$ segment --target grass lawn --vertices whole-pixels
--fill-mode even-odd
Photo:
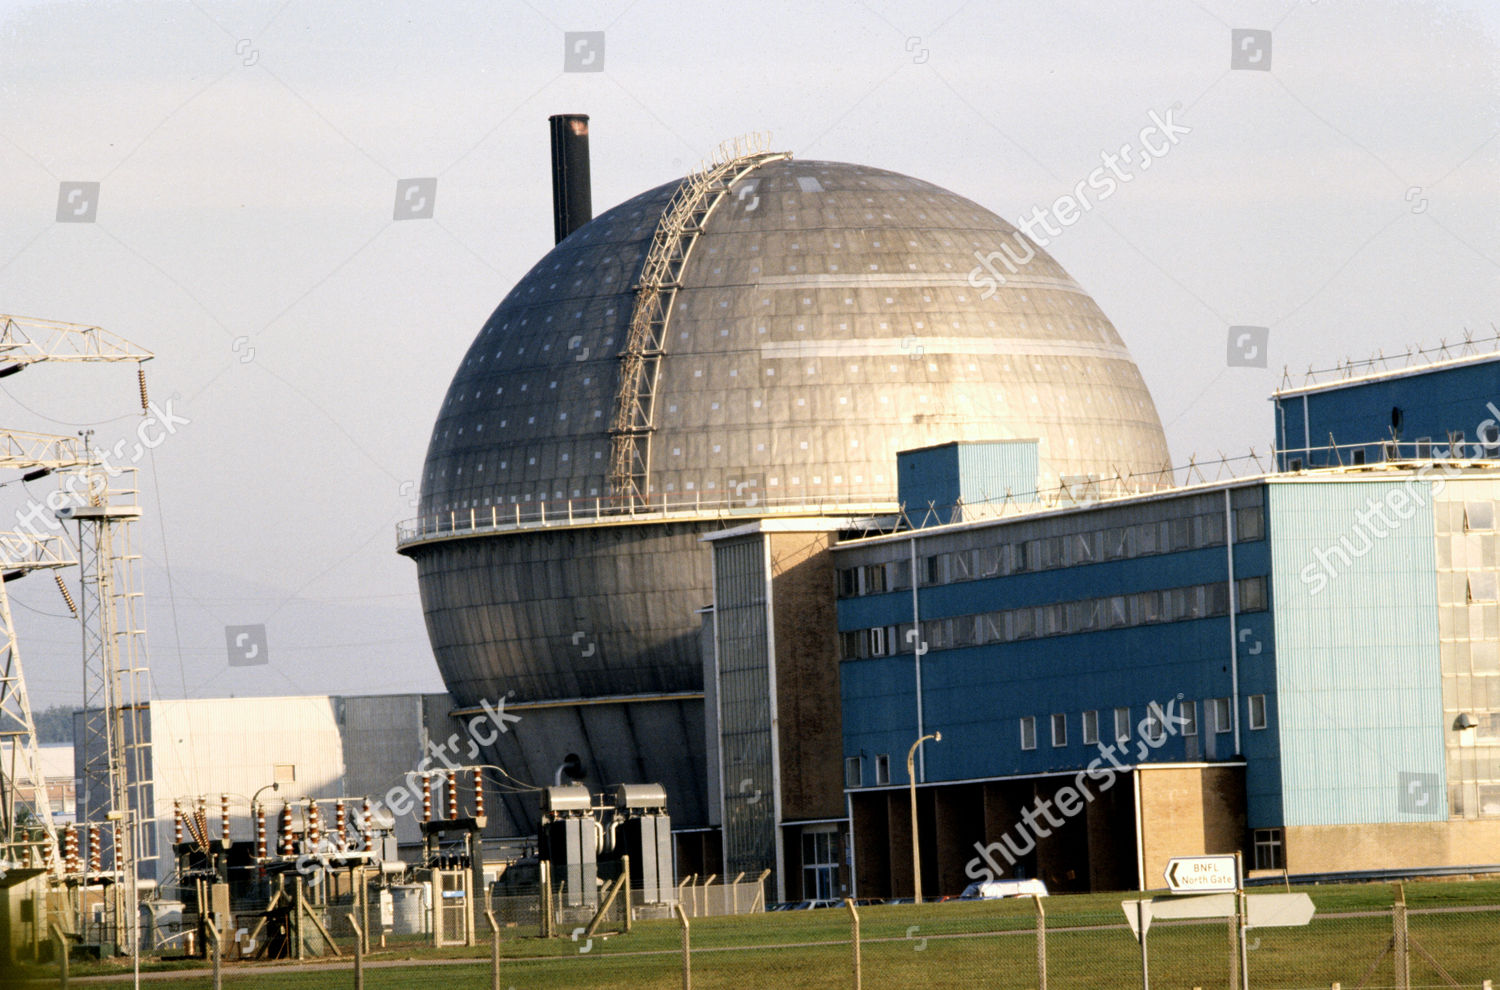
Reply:
[[[1021,988],[1037,986],[1036,917],[1030,900],[860,907],[864,988]],[[827,909],[693,920],[693,987],[762,987],[792,990],[852,986],[853,959],[847,910]],[[1369,911],[1388,912],[1395,893],[1389,884],[1305,887],[1319,913],[1307,928],[1252,929],[1247,942],[1252,986],[1259,988],[1357,986],[1391,939],[1391,917],[1339,917]],[[506,933],[501,986],[518,990],[681,987],[680,927],[673,921],[638,922],[631,934],[584,940],[534,938]],[[1122,902],[1135,894],[1058,895],[1045,900],[1049,983],[1056,987],[1131,987],[1140,982],[1140,946],[1123,926]],[[1461,984],[1477,987],[1484,978],[1500,981],[1500,881],[1414,883],[1405,886],[1410,910],[1449,909],[1410,917],[1409,934]],[[1232,939],[1228,922],[1155,922],[1147,942],[1153,987],[1228,987]],[[449,990],[489,988],[488,944],[465,950],[393,943],[368,957],[364,983],[369,989],[439,987]],[[315,988],[352,985],[352,961],[345,957],[326,969],[296,971],[288,964],[255,967],[226,963],[224,985],[231,987]],[[1414,985],[1442,985],[1437,972],[1413,948],[1411,968]],[[212,986],[205,967],[197,975],[151,982],[180,990]],[[120,974],[118,964],[73,964],[73,977]],[[1370,983],[1382,987],[1393,984],[1392,957],[1387,955]],[[41,977],[56,986],[54,965],[12,975]],[[128,986],[126,977],[79,985]],[[1452,910],[1493,905],[1490,911]]]

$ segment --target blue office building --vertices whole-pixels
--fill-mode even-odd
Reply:
[[[769,706],[718,705],[722,718],[710,718],[726,780],[752,777],[734,764],[746,731],[763,737],[767,801],[722,790],[725,845],[768,850],[785,896],[911,896],[914,886],[910,784],[915,777],[923,895],[949,895],[988,877],[1041,877],[1053,890],[1159,888],[1170,857],[1242,852],[1247,869],[1294,874],[1500,865],[1500,464],[1484,456],[1497,431],[1489,397],[1500,395],[1500,359],[1490,355],[1281,392],[1276,395],[1277,471],[1229,481],[1129,492],[1118,479],[1070,479],[1049,492],[1023,482],[1034,455],[1025,440],[927,447],[900,455],[901,518],[822,520],[805,533],[728,530],[715,535],[717,646],[706,651],[709,683],[743,691],[737,665],[750,662],[773,694]],[[827,746],[791,753],[800,730],[792,705],[817,713],[818,732],[841,738],[844,813],[783,814],[837,773]],[[832,585],[836,631],[818,632],[816,589]],[[770,630],[749,648],[729,634],[748,603],[757,609],[748,628]],[[832,665],[837,704],[819,705],[813,679]],[[812,831],[843,840],[809,843]]]
[[[1242,851],[1248,867],[1308,872],[1500,863],[1500,607],[1496,591],[1497,430],[1500,357],[1485,355],[1279,392],[1275,397],[1279,474],[1008,515],[953,523],[842,543],[833,549],[839,579],[840,681],[855,874],[862,893],[898,893],[911,876],[906,754],[917,738],[933,733],[916,762],[926,890],[942,894],[986,875],[1040,876],[1059,887],[1157,886],[1169,856]],[[939,447],[905,454],[899,477],[952,478],[961,458]],[[928,484],[915,502],[926,520],[940,501]],[[954,484],[952,502],[981,483],[969,476]]]

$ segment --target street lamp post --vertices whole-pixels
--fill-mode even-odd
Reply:
[[[274,791],[279,791],[279,782],[274,782],[258,789],[251,798],[250,804],[252,819],[254,818],[255,810],[258,806],[260,796],[265,790],[270,789]]]
[[[906,763],[909,783],[914,884],[914,903],[922,904],[922,889],[916,797],[915,756],[918,749],[924,741],[930,739],[936,742],[941,742],[941,732],[935,732],[916,739],[909,750]]]

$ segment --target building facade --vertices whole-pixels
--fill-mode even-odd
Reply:
[[[1171,856],[1243,852],[1248,869],[1308,873],[1500,865],[1500,464],[1486,456],[1498,429],[1489,396],[1500,393],[1500,362],[1490,355],[1277,393],[1277,438],[1298,434],[1303,445],[1277,449],[1278,473],[1102,500],[1066,487],[1045,504],[1026,497],[1026,443],[940,445],[901,455],[902,517],[825,523],[816,546],[802,536],[800,566],[829,574],[827,587],[793,583],[774,548],[798,528],[788,520],[777,535],[751,527],[714,533],[719,717],[708,719],[724,782],[724,827],[726,864],[775,863],[785,899],[913,894],[909,753],[913,758],[924,896],[950,895],[988,877],[1042,877],[1053,890],[1156,888]],[[815,823],[833,837],[820,842],[787,810],[792,778],[825,780],[834,755],[816,744],[792,751],[798,734],[825,732],[835,680],[844,812]],[[824,598],[836,599],[836,677],[802,681],[796,722],[776,675],[827,654],[776,639],[778,612],[818,616]],[[766,743],[748,795],[737,796],[736,729],[752,724]],[[755,657],[756,680],[729,687],[736,656]],[[738,724],[724,690],[762,704]],[[735,853],[736,834],[762,843]],[[735,642],[744,618],[755,639]]]

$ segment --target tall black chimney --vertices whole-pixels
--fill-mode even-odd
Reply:
[[[555,239],[559,243],[575,230],[589,221],[592,216],[588,137],[588,116],[584,114],[563,114],[550,117]]]

